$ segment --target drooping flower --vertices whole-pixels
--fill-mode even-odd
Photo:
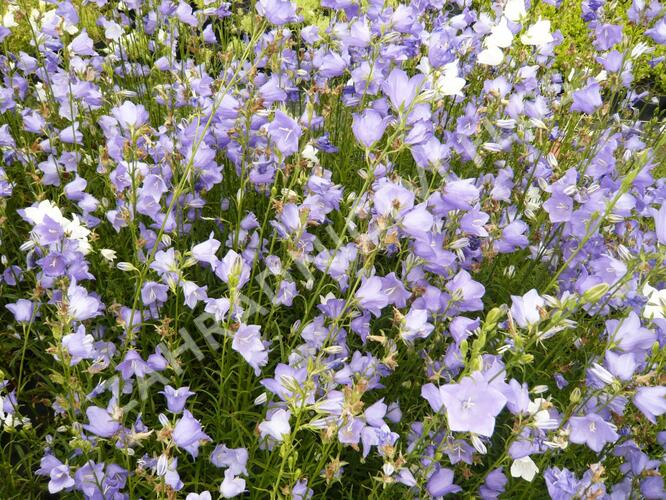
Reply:
[[[296,22],[300,19],[296,14],[296,6],[288,0],[260,0],[256,3],[255,7],[258,13],[272,23],[279,26],[292,22]]]
[[[216,256],[216,254],[221,244],[219,241],[213,238],[211,233],[209,239],[192,247],[192,255],[198,262],[205,262],[209,264],[214,268],[219,260]]]
[[[74,479],[70,475],[69,466],[62,464],[51,469],[48,487],[49,493],[55,494],[64,490],[69,490],[75,483]]]
[[[86,409],[86,414],[90,423],[82,427],[86,430],[100,437],[107,438],[112,437],[120,428],[120,423],[115,420],[108,411],[102,408],[94,406],[91,406]]]
[[[578,493],[581,486],[581,481],[572,472],[565,468],[551,467],[544,472],[544,477],[548,491],[552,498],[558,498],[565,497],[572,498]]]
[[[546,303],[543,298],[539,296],[537,290],[533,289],[521,297],[519,296],[511,296],[512,300],[511,313],[514,320],[519,326],[524,328],[537,323],[541,322],[541,311]]]
[[[224,468],[228,468],[234,476],[242,474],[248,475],[247,464],[249,456],[246,448],[229,448],[223,444],[217,446],[211,453],[210,458],[211,462],[217,467]]]
[[[658,386],[656,387],[643,387],[639,388],[633,398],[633,402],[646,418],[654,424],[656,423],[656,417],[666,413],[666,386]]]
[[[595,39],[594,44],[596,49],[600,51],[606,51],[622,41],[622,26],[607,23],[605,24],[599,24],[595,30]]]
[[[253,368],[257,377],[261,372],[261,368],[267,364],[268,360],[268,353],[260,335],[260,326],[256,325],[241,325],[239,329],[235,332],[232,343],[232,348],[243,356],[243,357]]]
[[[94,44],[93,41],[88,34],[86,30],[83,30],[78,36],[74,38],[68,46],[68,50],[72,53],[78,55],[88,56],[92,56],[97,55],[93,48]]]
[[[63,346],[71,356],[70,365],[73,366],[77,364],[84,359],[94,359],[96,356],[96,352],[94,348],[94,338],[91,334],[86,334],[85,329],[81,324],[75,333],[68,334],[62,337],[62,343]]]
[[[510,470],[512,477],[516,478],[520,477],[529,482],[533,480],[539,469],[529,455],[524,457],[520,458],[513,461]]]
[[[190,493],[186,496],[185,500],[212,500],[212,497],[209,491],[205,490],[200,493],[193,493],[195,492]]]
[[[184,449],[195,459],[198,455],[199,447],[202,442],[210,441],[210,437],[203,432],[201,424],[188,410],[184,410],[183,414],[174,427],[172,435],[174,442],[177,446]]]
[[[600,87],[599,83],[593,80],[587,84],[587,86],[573,93],[573,103],[571,106],[571,111],[579,111],[586,114],[593,114],[602,104],[602,100],[600,92]]]
[[[14,316],[15,320],[21,323],[28,323],[32,321],[36,313],[37,309],[37,305],[31,301],[26,299],[19,299],[14,303],[10,303],[5,306]]]
[[[426,487],[427,491],[430,496],[435,498],[462,491],[460,486],[453,484],[454,474],[452,470],[445,468],[440,468],[431,475],[427,482]]]
[[[290,434],[291,430],[289,421],[292,414],[288,411],[283,409],[276,409],[266,420],[260,423],[258,427],[262,437],[270,436],[280,443],[286,435]]]
[[[610,342],[619,349],[626,352],[646,350],[651,348],[657,338],[655,332],[643,327],[642,327],[640,319],[634,311],[631,311],[626,318],[619,320],[614,319],[606,321],[606,331]]]
[[[498,498],[504,493],[506,485],[508,481],[502,467],[494,470],[487,475],[484,484],[480,487],[479,492],[482,499],[487,500]]]
[[[127,350],[127,352],[122,362],[116,366],[116,370],[120,372],[124,380],[128,380],[135,376],[141,378],[152,372],[152,370],[146,361],[144,361],[139,353],[134,349]]]
[[[651,38],[657,43],[662,45],[666,45],[666,17],[661,17],[655,24],[653,27],[645,31],[645,34]]]
[[[100,309],[103,307],[101,301],[94,296],[89,294],[83,287],[77,285],[76,281],[72,281],[67,291],[68,301],[69,305],[68,312],[72,319],[79,321],[83,321],[97,316],[101,314]]]
[[[234,475],[230,469],[226,469],[224,476],[224,479],[220,486],[220,493],[223,498],[232,498],[237,496],[244,492],[245,490],[246,483],[244,479]]]
[[[382,138],[386,127],[386,120],[376,111],[372,109],[368,109],[359,114],[354,114],[352,125],[352,129],[356,138],[361,144],[367,148],[371,147]]]

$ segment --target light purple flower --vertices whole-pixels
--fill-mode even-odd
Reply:
[[[606,321],[606,331],[610,342],[617,348],[625,352],[642,351],[650,349],[657,338],[654,332],[641,326],[641,322],[639,316],[632,310],[625,319],[619,320],[614,319]]]
[[[296,22],[300,19],[296,14],[296,6],[288,0],[260,0],[256,3],[255,7],[258,13],[272,23],[279,26],[292,22]]]
[[[225,319],[226,315],[230,308],[230,302],[228,298],[215,299],[209,298],[206,302],[204,310],[213,316],[216,322],[220,322]]]
[[[658,242],[663,245],[666,245],[666,202],[663,202],[659,210],[655,212],[654,217],[655,230]]]
[[[283,409],[276,409],[267,419],[259,424],[259,430],[262,438],[269,436],[279,442],[283,440],[285,436],[290,434],[291,430],[289,421],[292,414],[288,411]]]
[[[361,308],[370,311],[374,316],[378,316],[381,314],[381,310],[389,304],[389,297],[384,293],[381,278],[377,276],[373,276],[364,280],[355,295]]]
[[[270,124],[267,129],[269,136],[280,152],[285,158],[299,151],[299,139],[302,134],[301,128],[295,120],[281,111],[276,111],[274,119]]]
[[[260,331],[260,326],[256,325],[241,325],[234,335],[232,343],[232,348],[241,354],[246,361],[252,366],[257,376],[261,374],[261,368],[267,364],[268,360],[268,353],[261,338]]]
[[[210,461],[217,467],[223,468],[227,467],[233,475],[237,475],[241,474],[248,475],[247,464],[249,456],[246,448],[229,448],[224,444],[216,446],[210,456]]]
[[[552,195],[543,205],[543,207],[547,212],[552,223],[568,222],[571,219],[573,211],[573,202],[571,198],[561,193],[557,192]]]
[[[481,299],[485,293],[485,287],[472,279],[470,274],[466,270],[461,270],[447,283],[446,288],[451,294],[451,299],[455,304],[455,308],[460,311],[475,311],[483,309],[483,304]]]
[[[239,477],[234,475],[232,471],[229,469],[225,471],[224,479],[220,486],[220,493],[223,498],[231,498],[235,497],[239,495],[245,491],[246,484],[245,480]]]
[[[120,372],[124,380],[129,380],[134,376],[142,378],[153,371],[150,367],[147,362],[145,362],[137,351],[133,349],[127,351],[124,360],[116,366],[116,371]]]
[[[602,104],[602,100],[600,92],[600,85],[595,81],[591,81],[587,86],[573,93],[573,103],[571,107],[571,111],[579,111],[586,114],[593,114]]]
[[[240,255],[233,250],[229,250],[223,259],[219,261],[215,270],[215,274],[232,288],[240,289],[249,281],[250,275],[250,268],[241,255]]]
[[[172,436],[174,441],[177,446],[184,449],[195,459],[198,455],[198,448],[202,442],[210,441],[209,436],[203,432],[201,424],[188,410],[184,410],[183,415],[176,424],[173,430]]]
[[[405,111],[411,106],[419,91],[425,75],[420,74],[410,78],[404,70],[398,68],[394,68],[383,83],[382,90],[390,100],[395,110],[400,111]]]
[[[207,262],[214,268],[219,260],[216,255],[216,254],[221,244],[218,240],[212,238],[212,232],[209,239],[192,247],[192,255],[198,262]]]
[[[656,417],[666,413],[666,386],[658,386],[656,387],[643,387],[639,388],[633,398],[633,401],[637,408],[644,414],[646,418],[654,424],[656,424]]]
[[[374,197],[374,207],[379,215],[388,215],[393,214],[398,215],[407,210],[413,207],[415,195],[412,191],[400,185],[389,182],[384,182],[376,191]]]
[[[70,475],[69,466],[63,464],[52,468],[49,475],[50,479],[48,486],[49,493],[55,494],[61,491],[70,489],[75,483],[74,479]]]
[[[481,374],[477,373],[470,377],[464,377],[459,383],[445,385],[438,388],[432,384],[425,384],[422,389],[422,395],[430,404],[434,411],[440,411],[441,407],[445,408],[450,431],[471,432],[484,436],[492,436],[495,424],[495,418],[500,412],[506,403],[506,397],[486,381]]]
[[[182,387],[175,389],[169,385],[165,385],[164,390],[159,392],[164,395],[167,401],[167,407],[170,412],[177,414],[181,413],[183,411],[187,398],[188,398],[196,393],[189,390],[189,387]]]
[[[428,322],[428,312],[423,309],[411,309],[404,318],[400,333],[401,338],[407,342],[412,342],[419,338],[427,338],[434,329],[434,326]]]
[[[97,55],[93,48],[93,41],[86,32],[85,28],[78,36],[74,38],[68,46],[68,50],[72,53],[78,55],[88,56],[92,56]]]
[[[141,295],[144,305],[150,305],[156,303],[165,303],[168,299],[168,295],[169,287],[164,284],[152,281],[148,281],[144,283],[141,291]]]
[[[101,314],[100,310],[103,305],[97,298],[91,295],[82,287],[77,285],[75,281],[72,281],[67,291],[69,308],[68,307],[68,312],[72,319],[79,321],[86,320],[97,316]]]
[[[63,346],[71,356],[70,366],[74,366],[84,359],[94,359],[96,356],[96,352],[94,346],[94,339],[92,335],[86,334],[84,326],[80,325],[75,333],[68,334],[62,337],[62,343]]]
[[[288,307],[292,305],[294,297],[296,297],[298,294],[295,283],[283,279],[280,283],[278,290],[273,299],[273,303],[277,305],[284,305]]]
[[[91,406],[86,409],[86,414],[90,423],[83,426],[84,429],[100,437],[109,438],[118,432],[120,425],[111,415],[107,410],[96,406]]]
[[[186,496],[185,500],[212,500],[212,497],[210,492],[206,490],[205,490],[200,493],[193,493],[195,492],[190,493]]]
[[[666,17],[661,17],[655,24],[653,27],[645,31],[645,35],[649,36],[651,38],[657,43],[662,45],[666,45]]]
[[[581,444],[587,444],[588,447],[598,453],[602,450],[605,444],[615,442],[619,436],[615,430],[615,427],[607,422],[600,416],[594,413],[590,413],[584,417],[572,417],[569,422],[569,440],[574,443]]]
[[[610,24],[599,24],[595,30],[595,38],[594,45],[597,50],[604,51],[611,49],[615,45],[622,41],[622,26]]]
[[[454,474],[452,470],[445,468],[440,468],[429,477],[426,486],[427,491],[430,496],[435,498],[462,491],[462,488],[457,485],[453,484]]]
[[[367,148],[371,147],[382,138],[386,127],[386,120],[376,111],[372,109],[367,109],[362,113],[353,115],[352,129],[356,138],[361,144]]]
[[[125,101],[123,104],[112,109],[112,114],[122,129],[127,130],[135,130],[146,124],[149,118],[149,114],[143,105],[139,104],[137,105],[130,101]]]
[[[14,303],[10,303],[5,306],[14,316],[15,320],[21,323],[28,323],[32,321],[33,317],[36,313],[38,305],[29,300],[24,299],[20,299]]]

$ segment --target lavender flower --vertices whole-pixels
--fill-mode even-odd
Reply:
[[[572,443],[583,443],[598,453],[600,452],[606,443],[611,443],[617,440],[619,436],[615,431],[614,425],[608,423],[597,414],[591,413],[583,417],[572,417],[570,420],[570,434],[569,438]]]
[[[184,410],[183,415],[176,424],[173,430],[173,440],[176,445],[186,451],[195,459],[198,455],[198,448],[202,442],[210,441],[209,436],[203,432],[200,422],[194,418],[192,414],[188,410]]]
[[[470,377],[464,377],[459,383],[445,385],[438,388],[432,384],[425,384],[422,389],[422,396],[427,400],[434,411],[438,412],[445,407],[449,427],[452,431],[471,432],[484,436],[492,436],[495,424],[495,418],[500,412],[507,401],[502,393],[487,383],[481,374],[477,373]]]
[[[182,387],[175,389],[169,385],[166,385],[161,393],[164,395],[167,401],[167,407],[170,412],[177,414],[181,413],[183,411],[187,398],[195,394],[195,393],[189,390],[189,387]]]

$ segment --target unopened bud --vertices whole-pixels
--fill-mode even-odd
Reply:
[[[576,387],[572,391],[569,397],[569,399],[572,403],[576,403],[580,401],[581,397],[581,392],[580,388]]]
[[[134,265],[128,262],[120,262],[115,266],[120,270],[124,272],[135,271],[139,270],[134,266]]]
[[[609,289],[609,285],[605,283],[601,283],[591,287],[583,293],[582,297],[583,303],[593,303],[598,301],[606,294]]]

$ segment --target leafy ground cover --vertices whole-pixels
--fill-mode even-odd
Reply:
[[[666,205],[664,120],[653,100],[664,88],[665,9],[657,2],[453,2],[354,2],[350,0],[233,2],[111,1],[39,3],[17,0],[0,6],[0,237],[2,338],[0,342],[1,498],[37,498],[49,494],[93,498],[437,498],[664,498],[665,459]]]

